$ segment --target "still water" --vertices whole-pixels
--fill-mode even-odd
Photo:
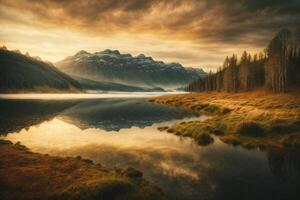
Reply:
[[[118,167],[132,166],[142,171],[146,179],[163,189],[170,199],[184,199],[191,200],[206,199],[210,200],[225,199],[231,200],[236,199],[300,199],[300,151],[293,149],[269,149],[262,151],[256,149],[248,150],[241,147],[236,147],[224,144],[216,137],[214,143],[208,146],[200,146],[190,139],[163,132],[158,131],[156,127],[178,123],[183,120],[205,120],[207,116],[196,116],[188,111],[149,103],[145,100],[145,96],[121,96],[107,96],[98,98],[25,98],[13,98],[0,100],[0,137],[15,142],[20,142],[35,152],[46,153],[50,155],[69,156],[80,156],[109,167],[120,166]]]

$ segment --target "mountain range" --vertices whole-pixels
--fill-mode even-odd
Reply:
[[[86,90],[119,91],[162,91],[172,88],[179,88],[185,85],[191,81],[205,75],[204,71],[200,69],[189,68],[185,68],[176,63],[166,64],[160,61],[154,61],[152,58],[141,55],[134,57],[129,54],[120,54],[119,51],[106,50],[101,52],[89,53],[85,51],[81,51],[73,56],[70,56],[59,62],[54,64],[43,61],[37,57],[32,57],[27,53],[24,55],[17,51],[10,51],[3,47],[0,50],[0,92],[32,92],[36,91],[41,92],[48,92],[65,91],[80,92]]]
[[[135,86],[137,85],[148,88],[155,88],[174,89],[179,88],[202,76],[205,76],[205,72],[201,69],[193,68],[186,68],[177,63],[171,63],[167,64],[161,61],[157,61],[150,57],[141,54],[135,57],[130,54],[122,54],[117,50],[108,50],[92,53],[84,51],[80,51],[74,55],[66,58],[54,64],[58,67],[58,68],[69,75],[97,81],[104,81]]]

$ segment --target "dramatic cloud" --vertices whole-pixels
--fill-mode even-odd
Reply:
[[[198,54],[208,55],[212,51],[219,54],[219,58],[215,59],[215,55],[211,55],[211,63],[214,64],[221,61],[225,53],[233,54],[232,49],[240,51],[244,48],[255,50],[264,47],[272,36],[282,28],[294,28],[300,26],[300,0],[294,0],[201,0],[88,0],[42,0],[0,0],[0,24],[8,29],[20,25],[38,30],[62,30],[75,31],[87,37],[111,37],[115,35],[146,36],[154,37],[162,43],[166,41],[183,41],[194,50],[188,55],[190,51],[184,52],[164,51],[160,50],[154,51],[153,49],[148,51],[159,57],[158,53],[161,53],[161,58],[170,57],[173,55],[178,55],[177,60],[181,60],[185,62],[189,60],[188,64],[196,65],[196,57],[191,58],[192,55],[204,57]],[[200,64],[208,63],[209,60],[205,59],[197,62]],[[217,51],[217,47],[227,49]]]

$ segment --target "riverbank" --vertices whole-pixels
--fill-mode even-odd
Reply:
[[[189,109],[200,115],[204,114],[212,117],[204,121],[183,122],[179,124],[175,124],[170,127],[160,127],[160,131],[166,131],[178,135],[191,137],[195,139],[199,144],[206,145],[214,141],[212,135],[217,135],[223,142],[235,145],[241,145],[248,148],[252,148],[257,147],[264,148],[268,146],[284,147],[291,147],[300,146],[300,94],[298,91],[282,94],[276,94],[261,90],[261,91],[242,93],[231,93],[213,92],[193,93],[181,95],[172,95],[156,97],[149,100],[151,102]]]
[[[114,168],[112,169],[104,167],[99,164],[94,164],[92,161],[78,157],[74,158],[70,157],[65,158],[49,156],[31,152],[24,146],[20,144],[14,144],[8,141],[0,140],[0,196],[2,200],[11,199],[9,200],[18,199],[30,200],[35,199],[80,199],[84,200],[103,199],[132,199],[136,200],[141,199],[166,199],[161,190],[151,185],[143,179],[143,173],[130,167],[125,169]]]

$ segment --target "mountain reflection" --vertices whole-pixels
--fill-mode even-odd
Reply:
[[[27,100],[0,100],[0,112],[1,110],[0,119],[0,135],[5,135],[10,132],[18,132],[24,128],[29,128],[30,126],[37,125],[41,123],[52,119],[66,109],[78,103],[74,101],[65,101],[67,102],[59,101]]]
[[[170,125],[177,119],[194,115],[184,110],[171,108],[149,103],[142,99],[95,99],[93,100],[66,100],[62,101],[18,100],[0,100],[0,106],[1,112],[0,121],[2,137],[13,142],[20,142],[35,152],[63,156],[80,156],[109,167],[118,167],[131,166],[142,171],[146,179],[162,188],[170,199],[184,199],[189,200],[208,199],[213,200],[226,199],[243,199],[247,200],[260,199],[299,199],[300,171],[300,149],[268,149],[261,151],[254,149],[250,150],[225,144],[216,137],[214,143],[205,147],[201,147],[190,138],[182,137],[157,130],[161,122],[165,125]]]
[[[142,171],[147,179],[159,186],[166,192],[171,199],[185,199],[189,200],[204,199],[276,199],[296,199],[300,192],[294,188],[299,186],[299,151],[293,152],[281,150],[262,152],[258,150],[248,150],[241,147],[235,147],[222,143],[217,137],[212,145],[205,147],[198,146],[191,138],[181,138],[175,135],[158,131],[156,124],[142,128],[136,127],[124,128],[119,131],[108,132],[102,129],[94,128],[81,129],[73,124],[54,118],[53,120],[45,122],[38,126],[31,127],[27,130],[24,129],[18,133],[10,133],[5,138],[14,142],[19,141],[33,151],[52,155],[67,156],[81,156],[92,160],[108,167],[117,167],[132,166]],[[278,177],[284,175],[284,179]]]
[[[65,121],[75,125],[82,129],[93,128],[97,128],[109,131],[117,131],[123,128],[129,128],[133,126],[142,127],[148,126],[157,123],[174,119],[178,119],[193,115],[189,112],[182,109],[177,109],[155,104],[148,103],[143,99],[100,99],[96,100],[0,100],[0,108],[1,112],[0,119],[0,134],[4,135],[10,132],[17,132],[24,128],[39,124],[57,117]]]
[[[178,119],[192,115],[191,113],[183,109],[171,108],[161,105],[149,103],[142,99],[103,99],[97,100],[84,101],[63,112],[60,116],[60,119],[74,124],[82,129],[93,128],[98,128],[109,131],[118,131],[123,128],[129,128],[135,126],[142,128],[153,124],[174,119]]]

